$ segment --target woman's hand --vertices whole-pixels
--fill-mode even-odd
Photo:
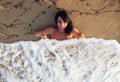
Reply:
[[[45,32],[41,33],[43,32],[37,32],[34,34],[35,36],[36,37],[44,39],[48,37],[47,36]]]
[[[41,35],[41,39],[46,39],[47,37],[46,33],[42,33]]]
[[[80,39],[85,37],[85,35],[84,34],[80,32],[79,34],[78,32],[78,36],[77,39]]]

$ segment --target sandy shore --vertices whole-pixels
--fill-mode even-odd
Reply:
[[[118,0],[113,1],[107,0],[96,0],[98,1],[90,0],[63,0],[65,1],[61,0],[57,1],[58,0],[43,0],[42,2],[38,0],[23,0],[9,1],[1,0],[0,3],[0,42],[11,42],[23,40],[38,40],[38,38],[35,38],[32,34],[37,30],[44,27],[52,25],[55,25],[54,18],[55,13],[60,9],[64,9],[67,10],[73,22],[75,27],[79,28],[87,37],[98,37],[108,39],[114,39],[120,42],[120,1]]]

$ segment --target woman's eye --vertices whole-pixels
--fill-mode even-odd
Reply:
[[[62,23],[62,21],[57,21],[60,23]]]

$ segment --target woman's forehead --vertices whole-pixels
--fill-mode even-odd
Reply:
[[[58,19],[62,19],[61,15],[60,17],[59,15]]]
[[[62,17],[61,18],[59,15],[58,20],[63,20]]]

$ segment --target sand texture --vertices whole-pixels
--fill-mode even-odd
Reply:
[[[0,42],[11,42],[25,40],[38,40],[38,38],[35,38],[32,34],[37,30],[41,28],[43,28],[47,26],[55,25],[54,18],[55,13],[60,9],[64,9],[67,10],[68,13],[73,22],[75,27],[79,28],[87,37],[99,37],[107,39],[114,39],[120,42],[120,0],[0,0]]]

